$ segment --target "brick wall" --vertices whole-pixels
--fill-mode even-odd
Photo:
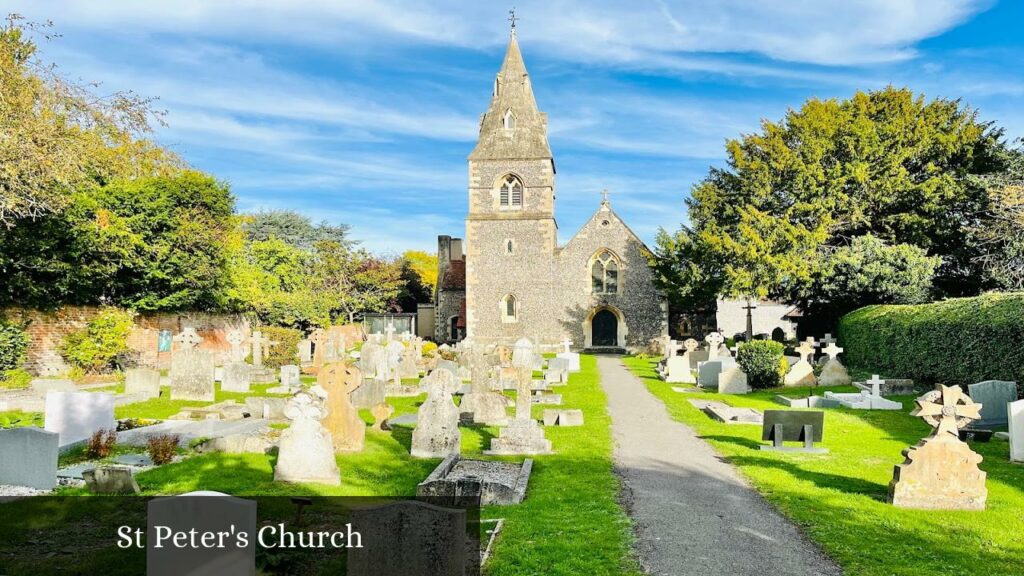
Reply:
[[[251,328],[243,315],[182,312],[141,314],[135,318],[135,327],[129,337],[129,346],[137,353],[139,364],[164,369],[170,366],[170,352],[158,352],[158,337],[161,330],[169,330],[175,334],[187,327],[194,327],[203,338],[200,348],[214,350],[218,356],[218,362],[223,362],[231,348],[225,337],[230,330],[237,328],[248,334]],[[99,313],[100,307],[84,306],[73,306],[48,312],[16,308],[0,311],[2,315],[12,321],[25,325],[30,338],[25,369],[42,376],[60,375],[69,368],[61,356],[59,350],[65,335],[84,326]]]

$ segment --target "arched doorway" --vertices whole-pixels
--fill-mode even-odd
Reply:
[[[596,312],[591,321],[592,333],[591,342],[594,347],[611,347],[618,346],[618,319],[614,313],[607,309],[603,309]]]

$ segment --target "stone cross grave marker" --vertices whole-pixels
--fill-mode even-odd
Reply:
[[[192,350],[201,343],[203,339],[193,327],[185,327],[173,340],[178,343],[179,343],[182,350]]]
[[[720,345],[724,342],[724,338],[720,332],[713,332],[704,337],[709,346],[708,355],[708,360],[714,360],[718,355]]]
[[[274,481],[340,485],[340,473],[336,463],[331,433],[319,422],[328,414],[324,402],[325,391],[318,386],[297,393],[290,399],[285,410],[285,416],[292,421],[291,426],[283,432],[280,441],[278,458],[274,473]]]
[[[828,343],[828,345],[821,351],[824,353],[831,359],[837,359],[839,354],[845,350],[842,347],[836,346],[835,342],[833,341]]]
[[[826,346],[837,343],[837,340],[833,337],[831,333],[826,333],[823,338],[821,342]]]
[[[871,395],[877,397],[881,397],[881,387],[886,381],[882,379],[877,374],[873,374],[871,379],[867,380],[865,383],[871,386]]]
[[[242,345],[246,341],[242,331],[236,329],[228,332],[226,339],[231,346],[230,358],[232,362],[244,362],[246,355]]]
[[[976,403],[957,386],[940,386],[915,400],[918,407],[910,414],[922,418],[934,429],[930,436],[904,451],[905,461],[894,468],[894,475],[889,487],[889,501],[897,507],[924,509],[960,509],[983,510],[987,501],[986,474],[977,467],[983,459],[959,438],[959,430],[968,426],[970,422],[980,418],[982,405]]]
[[[252,347],[252,362],[253,366],[259,368],[263,366],[263,361],[264,353],[272,346],[279,344],[279,342],[270,340],[264,337],[261,331],[254,331],[250,339]]]

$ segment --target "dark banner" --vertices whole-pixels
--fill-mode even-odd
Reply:
[[[33,497],[0,503],[0,573],[6,576],[39,575],[80,575],[221,576],[258,574],[380,576],[479,576],[482,553],[496,529],[480,519],[478,500],[329,497],[234,497],[216,493],[191,493],[187,495],[162,497]]]

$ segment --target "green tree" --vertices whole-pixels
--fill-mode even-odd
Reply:
[[[317,257],[314,272],[317,290],[331,298],[337,316],[352,324],[363,312],[383,312],[392,308],[403,287],[400,260],[388,261],[377,257],[364,250],[347,248],[339,243],[330,240],[316,243]]]
[[[402,311],[409,312],[415,312],[419,303],[432,302],[437,276],[437,257],[422,251],[409,250],[404,253],[398,262],[401,272],[403,286],[396,300]]]
[[[690,282],[689,286],[675,288],[674,293],[683,299],[714,294],[774,297],[798,303],[821,297],[813,292],[827,254],[869,234],[890,246],[911,245],[943,260],[935,275],[935,286],[941,294],[975,293],[991,285],[976,259],[983,249],[976,243],[965,241],[965,232],[982,225],[991,199],[978,177],[1004,172],[1006,147],[1000,130],[978,119],[976,111],[954,100],[937,99],[929,101],[907,90],[889,87],[878,91],[858,92],[849,100],[809,100],[798,110],[790,110],[781,122],[763,121],[761,131],[727,142],[728,167],[711,169],[706,179],[694,187],[687,203],[691,224],[675,235],[660,235],[658,254],[666,258],[658,274],[667,282]]]
[[[332,225],[325,221],[315,225],[310,218],[291,210],[271,210],[247,216],[243,227],[247,238],[251,243],[276,238],[293,246],[311,251],[317,241],[333,241],[348,247],[355,244],[348,238],[349,226],[344,224]]]
[[[115,178],[164,174],[176,170],[181,163],[176,157],[141,137],[150,131],[149,120],[160,117],[151,108],[151,101],[129,92],[116,92],[102,97],[94,94],[90,87],[72,82],[55,73],[55,67],[39,60],[33,34],[50,38],[49,26],[26,23],[18,16],[12,14],[0,28],[0,165],[0,226],[13,227],[21,219],[38,217],[60,211],[66,206],[75,191]]]
[[[986,187],[990,201],[989,207],[984,221],[970,229],[970,239],[982,248],[975,261],[1000,288],[1012,291],[1024,290],[1024,150],[1019,146],[1006,152],[1007,171],[981,178],[980,182]]]
[[[175,175],[112,181],[106,185],[86,188],[73,194],[64,210],[0,231],[0,269],[6,282],[0,285],[0,303],[48,308],[62,304],[110,304],[142,310],[218,309],[224,302],[229,234],[234,224],[233,198],[227,186],[204,174],[193,171],[183,171]]]

